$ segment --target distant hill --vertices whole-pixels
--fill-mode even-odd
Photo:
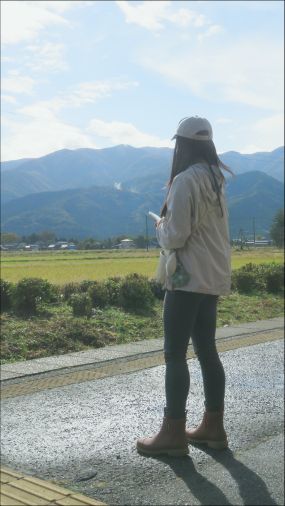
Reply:
[[[12,230],[20,235],[26,235],[43,230],[52,230],[58,236],[82,238],[90,236],[100,238],[123,234],[136,235],[144,231],[145,221],[145,216],[150,208],[156,208],[158,203],[154,195],[146,199],[144,195],[126,192],[107,187],[92,187],[87,189],[66,190],[57,192],[45,192],[27,196],[8,202],[3,206],[2,219],[2,231]]]
[[[12,160],[4,162],[1,163],[1,170],[4,171],[16,168],[20,165],[27,161],[32,160],[31,158],[22,158],[24,159]]]
[[[229,210],[229,218],[231,237],[236,237],[241,229],[246,236],[253,234],[253,218],[254,220],[257,234],[267,235],[271,226],[272,220],[278,209],[284,208],[284,184],[270,176],[258,171],[253,171],[227,179],[226,192]]]
[[[51,230],[61,237],[83,238],[89,236],[95,237],[99,239],[117,235],[136,235],[145,233],[145,216],[149,209],[159,213],[165,194],[161,172],[148,177],[148,185],[145,178],[136,178],[136,189],[133,182],[126,183],[127,189],[117,189],[110,187],[101,187],[95,186],[87,188],[33,194],[2,203],[2,231],[12,231],[20,235],[27,235],[45,230]],[[277,210],[283,207],[284,184],[260,171],[252,171],[229,179],[226,188],[230,218],[231,237],[235,237],[241,229],[248,235],[252,232],[252,223],[254,217],[257,233],[267,234],[273,217]]]
[[[94,149],[61,150],[39,158],[26,160],[11,168],[11,162],[2,162],[2,200],[6,201],[29,194],[47,191],[56,191],[94,186],[113,186],[135,176],[150,175],[162,169],[169,173],[172,151],[168,148],[136,148],[124,145],[120,145],[110,148],[94,150]]]
[[[236,174],[240,174],[251,171],[260,171],[264,172],[268,175],[284,182],[284,147],[280,147],[270,152],[259,152],[251,154],[243,154],[233,151],[227,152],[220,155],[223,162],[231,167],[231,168]]]
[[[80,149],[72,150],[64,149],[39,158],[2,162],[1,167],[1,175],[2,183],[1,196],[3,203],[30,194],[71,189],[87,188],[93,186],[105,186],[114,187],[120,185],[126,189],[132,188],[136,191],[136,183],[142,187],[143,180],[149,186],[164,185],[169,177],[173,151],[168,148],[136,148],[126,145],[121,145],[103,149]],[[284,148],[280,147],[269,153],[265,152],[246,155],[235,152],[228,152],[220,155],[222,160],[226,163],[238,174],[255,170],[261,171],[281,181],[284,181]]]

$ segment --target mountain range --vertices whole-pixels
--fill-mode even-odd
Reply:
[[[148,210],[158,212],[165,197],[165,188],[169,175],[172,157],[172,150],[168,148],[135,148],[124,144],[110,148],[95,150],[91,149],[61,150],[36,159],[26,159],[2,162],[1,167],[2,189],[2,230],[24,235],[45,230],[51,230],[61,237],[83,238],[92,236],[99,239],[116,235],[136,235],[145,233],[145,217]],[[280,147],[273,151],[248,155],[232,152],[223,153],[219,157],[235,172],[236,176],[227,178],[226,190],[230,216],[231,237],[238,235],[242,229],[245,234],[252,234],[254,218],[257,233],[267,234],[273,217],[277,210],[283,207],[283,170],[284,148]]]

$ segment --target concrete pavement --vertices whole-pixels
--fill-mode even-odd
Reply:
[[[217,340],[227,377],[225,425],[230,438],[230,450],[217,452],[191,446],[190,457],[182,459],[152,459],[139,456],[135,449],[136,437],[153,433],[159,428],[164,401],[164,375],[162,340],[146,341],[37,360],[2,366],[2,463],[16,471],[47,480],[52,480],[69,492],[69,499],[78,493],[111,504],[284,504],[283,469],[283,349],[282,343],[283,318],[276,318],[271,320],[218,329]],[[189,358],[191,389],[188,403],[189,423],[196,425],[203,411],[203,399],[201,375],[197,359]],[[189,357],[194,356],[190,346]]]

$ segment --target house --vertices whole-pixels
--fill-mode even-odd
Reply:
[[[59,241],[54,244],[50,244],[48,247],[48,250],[75,250],[77,249],[75,244],[66,242],[67,241]]]
[[[40,245],[38,244],[30,244],[25,246],[24,247],[24,251],[39,251],[40,249]]]
[[[23,250],[25,248],[26,244],[24,243],[6,243],[4,247],[3,245],[1,248],[1,250],[5,250],[3,249],[10,251]]]
[[[122,241],[121,239],[119,246],[117,246],[121,249],[127,249],[134,248],[135,246],[135,244],[133,240],[131,239],[123,239]]]

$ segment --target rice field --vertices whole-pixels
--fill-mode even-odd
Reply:
[[[1,252],[1,278],[12,282],[16,282],[26,277],[39,277],[59,285],[73,281],[92,280],[101,280],[113,276],[123,276],[135,272],[150,277],[154,277],[158,260],[159,249],[146,251],[142,250],[133,250],[125,251],[119,250],[85,251],[23,252]],[[283,250],[267,247],[242,251],[232,250],[232,268],[236,269],[250,262],[254,263],[273,262],[283,263]]]

